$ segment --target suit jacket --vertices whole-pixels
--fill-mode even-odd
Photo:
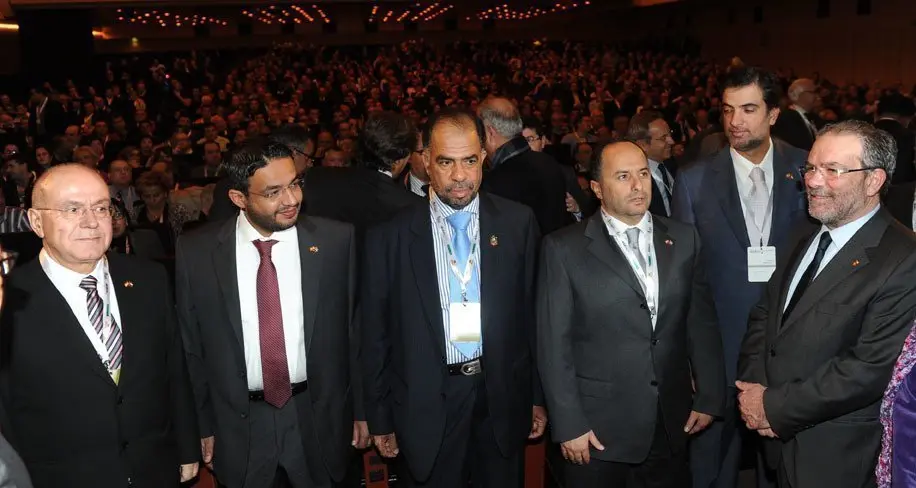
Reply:
[[[651,177],[651,197],[649,210],[652,214],[666,217],[670,217],[669,213],[665,210],[664,200],[661,194],[661,190],[658,185],[654,177]],[[672,192],[673,193],[674,173],[674,165],[669,162],[665,166],[671,176],[670,181]],[[669,205],[673,205],[673,194],[669,197]]]
[[[659,316],[654,331],[641,286],[621,250],[608,233],[600,211],[586,221],[544,238],[538,281],[538,361],[555,441],[562,442],[577,438],[592,429],[607,450],[591,452],[599,460],[638,464],[645,460],[652,445],[659,406],[672,447],[683,450],[689,437],[682,431],[692,409],[715,416],[724,414],[725,388],[722,346],[711,295],[700,261],[700,241],[694,227],[654,215],[653,241],[659,274]],[[696,382],[696,395],[691,388],[691,369]]]
[[[118,300],[123,338],[124,358],[119,382],[116,386],[69,306],[36,260],[15,269],[6,285],[7,298],[3,312],[0,351],[0,392],[4,412],[2,430],[22,457],[36,487],[83,486],[122,488],[129,485],[154,488],[179,485],[178,465],[197,462],[201,455],[194,404],[166,274],[158,264],[131,257],[115,255],[108,257],[113,288]]]
[[[896,166],[891,180],[893,184],[898,184],[908,182],[916,181],[916,133],[901,124],[895,120],[887,119],[881,119],[874,123],[875,127],[886,131],[892,135],[897,145],[897,153]]]
[[[802,150],[809,151],[813,145],[815,137],[812,133],[801,114],[793,109],[789,108],[781,111],[771,131],[772,135],[793,146]]]
[[[761,301],[751,312],[748,329],[742,345],[739,369],[739,379],[765,385],[764,406],[769,423],[781,442],[779,453],[793,487],[874,487],[874,472],[882,431],[878,418],[880,403],[898,355],[910,328],[916,306],[916,238],[911,231],[898,224],[886,210],[880,209],[826,265],[807,289],[787,319],[782,318],[789,285],[807,248],[819,231],[803,232],[792,247],[793,252],[782,257]]]
[[[29,108],[30,115],[29,119],[28,132],[31,137],[43,136],[46,141],[50,141],[52,137],[63,133],[66,128],[67,122],[67,115],[64,111],[63,107],[59,102],[48,99],[41,113],[41,117],[44,125],[44,134],[38,134],[37,130],[38,112],[38,106],[33,106]]]
[[[396,433],[399,445],[414,476],[422,480],[430,474],[442,440],[446,423],[445,387],[448,376],[444,336],[429,205],[421,204],[406,209],[390,220],[370,229],[367,235],[365,264],[361,284],[362,358],[369,428],[373,435]],[[538,376],[534,364],[534,289],[536,248],[539,236],[533,213],[528,208],[494,195],[480,193],[480,276],[482,333],[485,353],[483,374],[496,441],[504,455],[516,454],[524,447],[531,425],[532,405],[543,405]]]
[[[176,254],[178,316],[187,354],[188,365],[200,423],[200,437],[215,436],[214,465],[217,476],[229,486],[241,486],[244,482],[250,437],[248,416],[249,401],[236,264],[236,218],[212,222],[180,237]],[[343,476],[354,420],[350,383],[351,363],[355,362],[356,352],[350,346],[354,298],[355,254],[353,229],[350,225],[319,218],[300,216],[297,228],[300,251],[306,356],[309,388],[304,394],[311,401],[297,401],[296,405],[305,416],[311,408],[311,418],[321,420],[313,424],[323,459],[308,459],[311,469],[326,469],[337,481]],[[305,452],[311,452],[303,438]],[[358,394],[356,405],[361,405]]]
[[[765,284],[747,282],[747,249],[751,244],[748,236],[729,149],[725,148],[714,155],[700,160],[680,170],[676,179],[672,207],[672,218],[695,225],[703,242],[702,257],[712,291],[723,341],[727,385],[734,385],[740,347],[747,325],[749,311],[759,300]],[[791,229],[808,221],[806,199],[798,169],[806,161],[807,153],[774,139],[774,170],[773,195],[774,203],[769,243],[777,248],[777,253],[786,252],[790,242]]]
[[[482,190],[526,205],[533,210],[539,227],[545,235],[572,223],[574,219],[566,210],[565,200],[566,188],[564,176],[557,162],[548,155],[530,150],[527,146],[527,142],[521,139],[526,146],[521,152],[501,162],[493,169],[485,174],[482,184]],[[512,140],[505,144],[512,144],[516,140]]]
[[[912,229],[913,223],[914,196],[916,196],[916,180],[911,182],[903,183],[890,186],[888,191],[883,200],[884,207],[905,227]]]

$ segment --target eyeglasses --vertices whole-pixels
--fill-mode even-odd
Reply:
[[[542,136],[526,136],[525,138],[528,143],[533,143],[538,141],[541,137]]]
[[[98,205],[87,207],[82,207],[72,206],[64,208],[42,208],[32,207],[36,210],[43,211],[52,211],[57,212],[66,220],[78,220],[83,218],[87,213],[91,213],[97,220],[106,220],[111,218],[114,211],[112,206],[107,205]]]
[[[262,193],[250,191],[248,193],[263,197],[264,198],[270,200],[276,200],[287,191],[288,191],[294,195],[298,192],[302,191],[304,182],[301,178],[297,178],[287,186],[283,188],[272,189],[272,190]]]
[[[18,257],[18,253],[11,251],[0,251],[0,276],[5,277],[9,275],[14,267]]]
[[[288,146],[289,149],[295,153],[296,153],[306,158],[307,161],[314,163],[315,159],[312,155],[310,155],[299,149],[292,146]]]
[[[810,164],[806,164],[798,169],[805,178],[814,176],[815,173],[820,173],[825,180],[834,181],[838,179],[842,174],[857,172],[874,170],[882,168],[859,168],[853,169],[830,167],[817,167]]]

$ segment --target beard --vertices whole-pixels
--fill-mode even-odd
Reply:
[[[477,195],[477,191],[472,183],[466,182],[462,183],[457,183],[436,191],[437,195],[441,201],[453,209],[457,210],[461,210],[471,203]],[[468,194],[462,197],[455,197],[452,193],[457,190],[467,190]]]
[[[288,223],[279,222],[276,217],[277,214],[290,208],[288,207],[278,209],[276,213],[272,214],[262,214],[251,210],[250,208],[246,210],[247,217],[255,226],[268,231],[272,233],[286,230],[292,227],[296,224],[296,219],[294,219]]]
[[[758,148],[763,145],[766,139],[764,138],[751,138],[741,142],[737,142],[731,145],[736,151],[747,152]]]

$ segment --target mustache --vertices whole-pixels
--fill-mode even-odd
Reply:
[[[469,182],[463,182],[461,183],[456,183],[452,185],[446,186],[446,191],[465,190],[473,190],[473,184]]]
[[[826,190],[820,189],[809,189],[807,190],[807,194],[810,198],[810,196],[819,197],[825,197],[830,196],[830,192]]]

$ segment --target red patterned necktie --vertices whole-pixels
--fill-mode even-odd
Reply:
[[[261,241],[261,240],[252,241],[260,254],[260,263],[257,274],[257,293],[260,345],[264,398],[267,403],[277,408],[282,408],[291,397],[291,385],[287,359],[277,272],[271,258],[272,248],[277,242],[276,240]]]

